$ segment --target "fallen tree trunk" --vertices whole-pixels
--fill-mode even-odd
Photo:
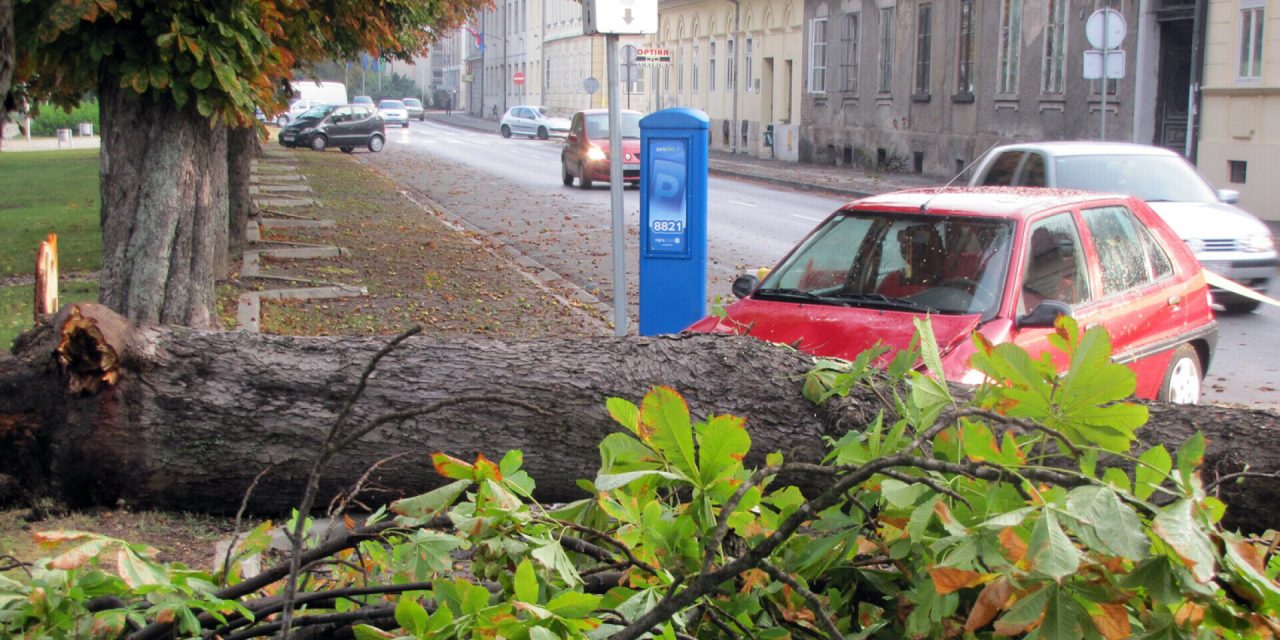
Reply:
[[[18,357],[0,361],[0,466],[16,469],[26,487],[78,504],[113,504],[213,512],[233,512],[256,479],[249,508],[258,513],[281,513],[299,501],[307,469],[327,431],[385,338],[308,338],[135,326],[98,305],[67,305],[47,328],[23,336],[14,350]],[[796,351],[745,338],[693,335],[674,337],[531,341],[446,341],[424,337],[409,338],[382,360],[352,414],[352,424],[451,398],[477,399],[368,434],[326,468],[320,503],[349,486],[379,461],[408,452],[378,468],[369,485],[386,489],[388,498],[441,484],[427,457],[438,450],[468,460],[481,453],[493,460],[518,448],[543,500],[560,501],[584,496],[576,480],[595,477],[600,439],[617,428],[605,411],[605,398],[615,396],[637,402],[654,385],[668,385],[683,394],[695,416],[730,413],[747,417],[757,464],[770,451],[783,451],[793,460],[817,460],[824,450],[824,437],[863,427],[883,405],[877,393],[859,389],[843,402],[816,407],[801,397],[800,384],[813,359]],[[1156,404],[1141,435],[1145,444],[1164,443],[1172,452],[1197,429],[1207,435],[1206,480],[1245,468],[1261,472],[1280,470],[1280,414],[1209,406],[1187,407]],[[1280,528],[1280,482],[1250,479],[1223,487],[1234,520],[1251,528]]]

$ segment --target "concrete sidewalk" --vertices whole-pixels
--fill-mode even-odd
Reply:
[[[16,152],[100,148],[101,139],[98,135],[85,136],[73,135],[68,142],[59,143],[56,137],[33,137],[29,140],[23,137],[7,138],[0,142],[0,152]]]
[[[917,175],[874,172],[856,168],[786,162],[714,150],[709,151],[709,169],[713,174],[727,175],[801,189],[809,189],[847,196],[852,199],[886,192],[912,188],[942,186],[937,179]],[[448,114],[438,111],[427,111],[426,118],[437,122],[498,135],[498,122],[456,112]]]

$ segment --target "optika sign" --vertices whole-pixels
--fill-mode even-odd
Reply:
[[[637,48],[636,63],[642,65],[658,65],[670,63],[672,58],[670,50],[665,48]]]

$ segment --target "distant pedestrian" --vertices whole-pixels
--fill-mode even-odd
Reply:
[[[451,115],[452,103],[452,94],[447,94],[444,101],[445,105],[446,115]]]

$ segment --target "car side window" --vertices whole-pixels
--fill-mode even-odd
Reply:
[[[1129,209],[1123,206],[1110,206],[1085,210],[1082,215],[1093,239],[1099,257],[1104,294],[1111,294],[1142,286],[1170,273],[1172,268],[1168,257],[1151,236],[1149,231],[1136,218]]]
[[[1024,314],[1032,310],[1043,300],[1050,299],[1073,305],[1091,300],[1091,294],[1078,231],[1072,215],[1068,212],[1054,215],[1036,222],[1031,226],[1023,272],[1023,278],[1017,313]]]
[[[1016,171],[1025,152],[1019,151],[1003,152],[991,165],[982,184],[986,186],[1007,186],[1013,184]]]
[[[334,110],[331,115],[332,122],[345,122],[353,119],[353,110],[349,107],[341,107]]]
[[[1045,161],[1041,154],[1033,152],[1029,152],[1018,179],[1018,184],[1022,186],[1033,187],[1046,187],[1046,180]]]

